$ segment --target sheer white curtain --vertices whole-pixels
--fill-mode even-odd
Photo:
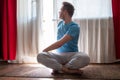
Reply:
[[[92,63],[106,63],[113,62],[117,59],[115,59],[114,34],[112,18],[111,5],[111,0],[54,0],[53,9],[54,9],[54,13],[52,14],[55,16],[53,17],[58,19],[58,15],[61,5],[63,1],[71,2],[75,7],[75,13],[73,17],[73,21],[74,19],[80,26],[81,31],[80,33],[79,46],[79,50],[88,54],[89,54],[90,58]],[[37,53],[39,53],[43,47],[44,43],[44,41],[42,41],[43,33],[41,25],[44,25],[42,21],[43,11],[42,13],[43,5],[43,0],[17,0],[17,25],[18,23],[17,34],[17,54],[16,61],[13,62],[22,63],[35,63],[36,61],[36,57]]]
[[[53,0],[48,1],[48,4],[47,1],[48,0],[17,0],[17,51],[16,60],[14,61],[10,61],[8,62],[17,63],[37,63],[37,59],[36,58],[38,53],[42,51],[42,50],[52,42],[55,40],[51,38],[54,38],[54,29],[53,24],[54,26],[53,22],[54,23],[51,18],[52,18],[53,14],[51,7],[54,5],[50,3],[53,3]],[[46,8],[46,2],[47,4],[48,5]],[[49,42],[48,40],[49,38]],[[50,10],[47,10],[48,9]]]
[[[69,2],[73,4],[75,8],[75,12],[73,18],[80,26],[80,31],[79,46],[79,50],[83,52],[86,52],[90,57],[92,63],[110,63],[115,61],[115,54],[114,37],[113,23],[112,18],[112,9],[111,0],[56,0],[56,4],[55,4],[57,8],[56,7],[56,12],[57,16],[55,17],[58,18],[58,12],[60,9],[62,2],[65,1]]]
[[[13,62],[22,63],[33,63],[37,62],[36,60],[36,56],[39,51],[38,47],[39,47],[40,30],[41,15],[40,10],[41,6],[36,3],[40,3],[40,0],[17,0],[17,51],[16,60]]]

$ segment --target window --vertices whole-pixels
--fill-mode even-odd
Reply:
[[[57,6],[56,10],[57,12],[55,13],[57,13],[59,12],[62,2],[65,1],[69,2],[73,4],[75,8],[75,12],[73,16],[73,18],[81,18],[79,19],[86,18],[100,18],[111,17],[112,16],[111,1],[112,0],[56,0],[56,4],[55,5]],[[58,14],[57,15],[56,17],[58,18]]]
[[[42,50],[51,44],[55,41],[55,34],[54,36],[55,32],[54,34],[55,30],[54,32],[55,27],[54,26],[54,22],[52,21],[53,17],[53,0],[43,0],[42,3],[43,4],[41,12],[42,12],[42,18],[41,16],[42,20],[42,24],[41,22],[42,26],[41,24],[42,34],[42,41],[41,42]]]

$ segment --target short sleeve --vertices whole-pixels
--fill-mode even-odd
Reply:
[[[63,21],[60,21],[57,26],[58,28],[62,23],[63,25]]]
[[[70,26],[70,27],[66,33],[68,35],[72,36],[73,38],[79,35],[80,29],[78,25],[72,25],[74,26]]]

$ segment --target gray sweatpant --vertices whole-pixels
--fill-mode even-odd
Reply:
[[[48,67],[55,70],[61,70],[62,66],[63,65],[68,68],[71,69],[77,69],[82,68],[88,65],[90,61],[90,59],[88,55],[86,53],[82,52],[73,52],[61,53],[57,53],[59,54],[55,53],[43,52],[41,54],[40,52],[37,56],[37,60],[40,64],[41,63],[47,67]]]

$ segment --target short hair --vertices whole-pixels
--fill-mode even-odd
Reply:
[[[63,2],[63,8],[65,11],[66,9],[70,17],[72,17],[74,12],[74,7],[71,3],[67,2]]]

